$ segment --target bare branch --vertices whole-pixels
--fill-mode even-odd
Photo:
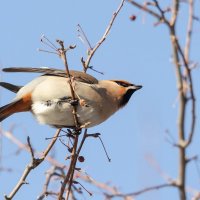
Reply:
[[[193,0],[189,0],[189,13],[187,33],[186,40],[185,51],[184,53],[179,42],[177,38],[176,28],[176,24],[179,12],[180,2],[179,0],[173,0],[172,7],[172,12],[170,22],[166,20],[163,9],[159,5],[157,0],[153,0],[156,6],[160,13],[160,15],[142,5],[137,3],[134,1],[128,0],[131,4],[153,16],[158,19],[163,20],[165,25],[167,26],[170,32],[171,44],[172,48],[174,65],[176,70],[177,85],[179,97],[178,125],[178,137],[179,157],[179,163],[178,178],[176,186],[178,187],[181,200],[186,200],[185,178],[186,174],[186,165],[188,162],[186,155],[186,149],[192,141],[194,133],[196,118],[196,102],[194,93],[193,82],[191,71],[189,64],[190,60],[189,55],[191,41],[193,21],[194,4]],[[191,100],[191,125],[188,139],[186,139],[185,122],[186,111],[186,107],[188,100]],[[183,60],[183,67],[185,71],[185,74],[183,74],[183,69],[182,71],[181,64]],[[185,84],[187,84],[188,88],[186,91]],[[189,92],[189,99],[187,96]]]
[[[84,66],[84,72],[86,72],[89,67],[90,63],[91,60],[94,54],[99,47],[100,47],[107,37],[112,27],[115,20],[121,9],[122,8],[125,1],[126,0],[122,0],[117,10],[115,10],[117,11],[113,13],[112,19],[111,19],[107,28],[101,39],[99,40],[95,47],[90,50],[87,58],[86,61],[82,62]]]
[[[122,198],[126,197],[130,197],[130,196],[134,197],[145,193],[148,192],[152,191],[157,190],[168,187],[172,187],[175,185],[172,183],[166,183],[164,184],[158,185],[147,187],[141,190],[135,192],[123,194],[115,194],[109,195],[111,194],[106,194],[107,197],[111,199],[111,198],[124,197]]]
[[[140,9],[141,10],[145,11],[146,12],[157,19],[159,22],[162,17],[161,15],[157,13],[150,9],[145,5],[140,4],[135,1],[131,0],[126,0],[134,6]]]
[[[186,76],[188,80],[188,84],[190,96],[190,100],[192,101],[191,110],[191,125],[188,139],[181,142],[185,145],[183,146],[188,146],[192,141],[194,133],[196,121],[196,99],[194,94],[193,81],[190,66],[189,68],[189,63],[188,63],[177,39],[174,40],[174,45],[176,45],[177,50],[181,57],[184,63],[185,70],[186,72],[185,76]],[[183,81],[182,74],[180,70],[179,68],[180,74],[182,81],[182,85],[183,83]],[[185,94],[185,105],[187,100]],[[183,85],[182,86],[182,90],[184,91]]]
[[[59,167],[54,166],[50,166],[52,167],[46,172],[46,179],[45,184],[44,184],[42,193],[37,197],[37,200],[41,200],[46,199],[44,198],[50,195],[58,196],[58,193],[50,191],[48,190],[50,189],[48,189],[52,179],[54,178],[52,177],[58,176],[56,177],[64,176],[64,169]],[[60,175],[57,171],[59,170],[61,174]]]
[[[185,50],[184,52],[185,58],[188,64],[189,63],[190,63],[189,59],[189,55],[191,43],[192,31],[193,27],[193,23],[194,9],[194,1],[192,0],[188,0],[189,6],[188,20],[187,33],[186,39]]]
[[[58,197],[59,200],[62,200],[63,198],[63,194],[65,190],[67,184],[69,183],[68,191],[68,195],[69,194],[71,190],[71,185],[73,180],[74,172],[76,164],[77,158],[77,154],[76,154],[78,143],[79,137],[80,127],[76,110],[76,105],[72,105],[72,112],[74,117],[75,129],[75,134],[73,147],[71,156],[71,160],[68,172],[65,178],[64,177],[64,182],[62,183],[60,191]],[[72,80],[69,71],[66,54],[67,51],[64,46],[64,42],[60,40],[58,40],[56,41],[60,44],[61,48],[59,52],[60,52],[60,56],[62,59],[64,63],[65,69],[66,67],[66,72],[69,78],[69,84],[72,97],[72,100],[75,100],[75,93],[74,89],[72,85]],[[70,47],[67,49],[71,49],[75,47]],[[69,195],[67,197],[66,199],[68,199]]]
[[[28,143],[31,154],[31,158],[32,158],[31,162],[27,165],[20,179],[14,188],[8,196],[6,195],[5,194],[5,199],[7,200],[11,200],[22,186],[23,184],[27,184],[26,179],[30,172],[43,162],[43,161],[46,157],[48,153],[51,149],[55,143],[57,139],[56,135],[57,136],[58,136],[60,132],[60,129],[58,129],[55,134],[55,138],[53,138],[51,142],[50,142],[48,146],[45,150],[42,157],[38,159],[34,158],[34,155],[32,147],[30,143],[30,141],[28,138]]]
[[[76,134],[75,136],[71,158],[70,166],[67,174],[61,186],[60,192],[58,198],[60,200],[62,200],[66,185],[68,184],[68,187],[66,199],[68,200],[71,189],[71,185],[72,187],[74,173],[77,160],[79,154],[83,144],[86,138],[85,134],[86,136],[87,128],[83,137],[77,153],[78,144],[79,136]],[[84,72],[86,72],[89,67],[90,59],[91,61],[92,57],[96,51],[105,40],[110,31],[111,28],[114,22],[116,17],[120,11],[123,5],[125,0],[122,0],[120,5],[116,12],[114,13],[112,18],[103,36],[97,44],[93,49],[90,49],[89,54],[86,60],[87,61],[82,61],[84,68]],[[66,53],[63,42],[60,43],[61,47],[61,58],[63,59],[66,69],[67,73],[69,74],[68,66],[67,64]],[[74,119],[76,127],[77,128],[79,128],[78,117],[77,119],[76,113],[76,109],[74,105],[73,111],[74,115]],[[70,83],[70,87],[72,95],[72,98],[75,99],[75,93],[73,88],[72,85],[71,78],[69,82]]]
[[[184,55],[185,61],[188,65],[186,69],[186,75],[188,76],[189,80],[189,87],[191,98],[192,103],[191,116],[192,119],[190,131],[187,143],[188,146],[192,141],[194,133],[196,118],[196,112],[195,114],[196,106],[196,100],[194,94],[193,81],[191,75],[191,68],[189,68],[190,60],[190,55],[189,55],[191,44],[192,31],[193,27],[193,23],[194,17],[193,19],[194,13],[194,2],[193,0],[189,0],[189,15],[187,31],[186,41]]]
[[[79,177],[82,180],[90,184],[95,186],[97,188],[104,191],[104,193],[114,194],[118,193],[123,194],[116,190],[116,187],[109,186],[107,183],[102,183],[95,180],[88,175],[84,170],[75,168],[77,169],[75,176]],[[1,129],[1,134],[7,138],[14,144],[22,150],[28,152],[30,152],[29,147],[25,144],[24,144],[11,133],[12,132],[6,131],[2,131]],[[66,170],[70,171],[69,170],[69,167],[64,165],[60,163],[54,158],[51,158],[53,157],[47,155],[45,159],[47,161],[52,165],[64,172]],[[50,195],[57,197],[59,193],[55,192],[47,191],[47,181],[48,177],[47,176],[46,182],[44,186],[43,191],[38,198],[38,200],[41,199],[41,200],[45,198],[45,196]],[[36,151],[33,153],[37,156],[43,157],[41,156],[44,155]],[[66,177],[63,172],[59,178]],[[81,150],[79,145],[78,153],[76,154],[79,154]],[[55,137],[50,137],[53,138],[60,138],[57,136],[53,136]],[[84,141],[81,141],[80,143],[84,144]]]
[[[29,149],[29,147],[27,145],[23,143],[18,139],[9,131],[4,131],[1,129],[0,133],[7,138],[13,143],[19,147],[21,149],[27,151],[25,152],[30,152]],[[46,155],[45,160],[49,162],[51,164],[58,167],[63,168],[64,168],[64,165],[63,165],[54,159],[50,156]],[[39,157],[43,157],[44,154],[36,151],[35,154],[36,155]],[[55,138],[54,139],[58,138],[57,136],[55,137],[52,137],[52,139]]]
[[[179,0],[173,0],[172,13],[170,24],[171,26],[175,26],[176,23],[179,10],[179,6],[180,2]]]
[[[166,18],[165,16],[165,12],[160,6],[158,1],[157,0],[153,0],[155,4],[155,5],[160,13],[161,18],[160,19],[161,23],[162,21],[169,26],[169,22]]]
[[[68,66],[66,54],[67,50],[72,49],[76,48],[75,47],[74,45],[73,47],[71,46],[67,49],[65,49],[64,44],[64,42],[60,40],[58,40],[56,41],[60,44],[61,48],[62,49],[59,49],[61,59],[63,60],[65,68],[66,68],[66,74],[69,76],[67,76],[69,79],[69,84],[72,97],[72,101],[73,100],[77,99],[75,97],[75,92],[72,85],[72,80],[71,76],[69,72],[69,68]],[[74,105],[72,105],[72,111],[74,119],[75,125],[75,127],[78,131],[79,127],[80,129],[78,119],[76,112],[76,106]]]

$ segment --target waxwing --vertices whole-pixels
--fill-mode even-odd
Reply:
[[[92,76],[83,72],[70,70],[70,75],[76,99],[72,99],[69,82],[69,78],[64,70],[60,70],[51,68],[11,68],[3,68],[3,72],[33,72],[42,73],[42,75],[34,79],[24,86],[22,87],[3,82],[0,82],[1,86],[11,91],[16,93],[16,97],[12,101],[12,102],[0,108],[0,121],[2,121],[6,118],[15,113],[29,111],[31,111],[38,121],[40,123],[49,125],[58,128],[62,128],[66,127],[71,128],[75,126],[73,113],[72,112],[74,104],[76,108],[79,125],[86,128],[95,126],[103,122],[113,114],[128,103],[129,100],[133,93],[143,86],[133,84],[123,80],[98,80]]]

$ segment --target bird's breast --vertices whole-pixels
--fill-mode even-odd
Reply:
[[[72,127],[76,124],[74,122],[73,109],[73,105],[69,102],[66,101],[64,102],[57,99],[53,99],[55,100],[42,101],[38,101],[33,103],[32,106],[32,111],[33,113],[41,124],[47,124],[52,126],[61,127]],[[76,107],[77,112],[76,115],[77,115],[79,124],[86,127],[91,127],[96,125],[99,124],[104,121],[109,117],[104,109],[102,104],[93,103],[89,102],[88,101],[86,105],[80,105],[80,101]]]

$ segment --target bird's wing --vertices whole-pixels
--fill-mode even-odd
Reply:
[[[43,76],[53,76],[68,77],[65,70],[61,70],[53,68],[43,67],[39,68],[35,67],[34,68],[26,67],[10,67],[8,68],[3,68],[2,70],[5,72],[28,72],[43,73]],[[97,84],[98,82],[98,80],[94,77],[90,75],[83,72],[72,70],[70,70],[70,75],[77,81],[78,81],[91,84]]]
[[[10,67],[6,68],[3,68],[2,71],[7,72],[28,72],[43,73],[47,73],[52,72],[57,70],[57,69],[45,67],[32,67],[34,68],[30,67]],[[63,70],[59,70],[57,71],[61,71]]]

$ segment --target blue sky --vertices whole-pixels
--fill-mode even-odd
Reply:
[[[166,129],[176,140],[177,101],[177,95],[175,73],[171,60],[171,50],[168,32],[165,26],[161,25],[157,27],[153,26],[155,20],[126,3],[119,15],[106,41],[98,50],[90,63],[98,70],[104,72],[104,76],[92,71],[88,72],[99,79],[123,79],[134,83],[144,85],[143,89],[134,94],[129,104],[104,123],[94,128],[90,129],[90,133],[100,132],[113,162],[108,163],[99,141],[94,139],[87,140],[82,153],[86,160],[81,166],[96,180],[104,182],[108,181],[120,188],[121,192],[131,192],[149,186],[166,182],[157,168],[174,179],[177,175],[177,149],[166,141]],[[64,69],[62,62],[57,56],[36,51],[40,48],[46,48],[40,42],[40,38],[43,33],[52,41],[59,39],[64,40],[66,45],[76,44],[78,46],[67,55],[70,69],[82,70],[80,58],[86,55],[86,49],[77,36],[77,24],[81,24],[93,47],[102,36],[113,14],[121,1],[110,0],[94,1],[90,0],[80,1],[66,1],[62,0],[54,1],[40,0],[30,1],[20,0],[16,1],[2,0],[0,8],[0,23],[1,29],[0,36],[0,67],[19,66],[26,66],[35,67],[46,66]],[[15,114],[2,123],[3,130],[8,130],[14,124],[14,135],[26,143],[26,136],[29,135],[34,148],[42,151],[47,144],[45,137],[52,136],[56,130],[49,127],[38,125],[30,113]],[[9,193],[18,180],[25,166],[30,160],[30,154],[22,152],[17,156],[12,156],[17,148],[6,139],[2,137],[1,142],[2,146],[1,151],[2,157],[1,166],[15,168],[12,173],[0,172],[1,185],[0,190],[0,196]],[[44,173],[50,167],[46,162],[39,167],[28,177],[29,185],[25,185],[17,195],[15,199],[35,199],[40,192],[45,179]],[[138,200],[153,199],[178,199],[177,191],[173,189],[165,189],[138,196]],[[34,78],[38,74],[11,74],[1,73],[1,80],[22,85]],[[195,22],[191,54],[194,61],[199,62],[200,32],[199,22]],[[188,186],[199,190],[199,178],[193,162],[188,171]],[[181,8],[181,16],[178,28],[179,36],[184,45],[186,14],[187,8],[184,4]],[[199,155],[199,133],[200,129],[198,120],[193,144],[187,155]],[[193,73],[196,92],[198,115],[200,103],[199,99],[200,93],[198,89],[200,82],[200,71],[198,67]],[[64,159],[67,151],[58,141],[54,151],[60,162],[65,163]],[[1,106],[7,103],[15,96],[6,90],[0,89]],[[138,18],[134,21],[130,21],[129,16],[133,14]],[[102,199],[98,193],[92,198],[96,200]],[[86,193],[84,199],[89,199]]]

